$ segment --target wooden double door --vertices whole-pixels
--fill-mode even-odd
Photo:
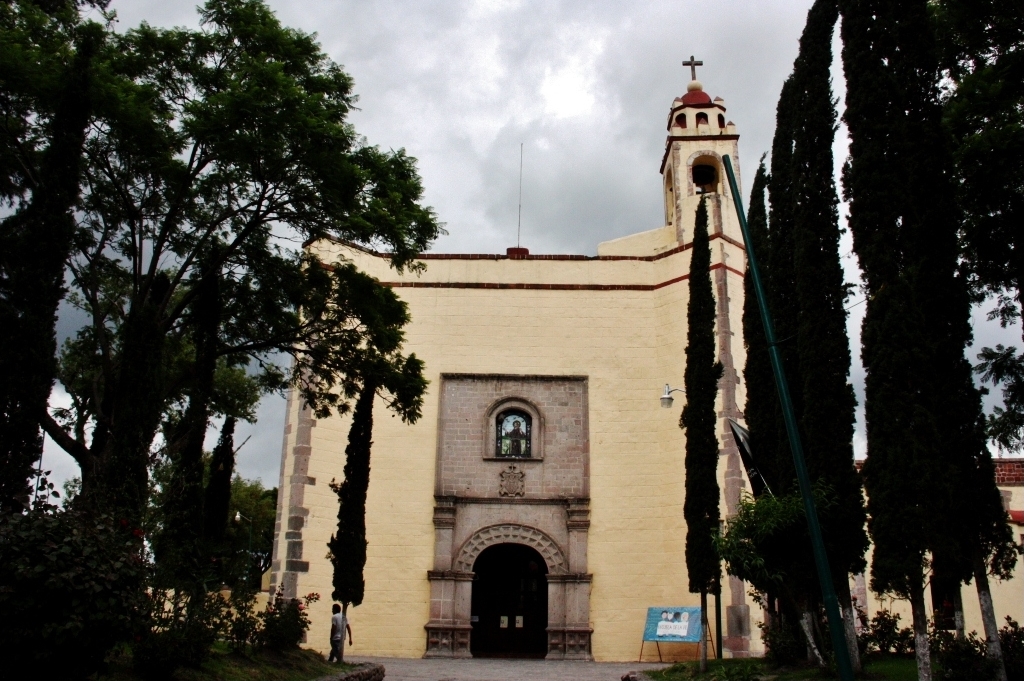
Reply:
[[[548,608],[547,570],[544,558],[535,550],[522,544],[499,544],[483,550],[474,565],[471,612],[472,631],[470,645],[474,657],[504,657],[543,658],[546,653],[546,635]]]

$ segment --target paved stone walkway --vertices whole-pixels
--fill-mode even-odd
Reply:
[[[617,681],[629,671],[641,671],[658,669],[669,665],[654,663],[605,663],[566,661],[502,659],[466,659],[454,660],[365,657],[352,657],[346,662],[372,662],[384,665],[386,672],[385,681]]]

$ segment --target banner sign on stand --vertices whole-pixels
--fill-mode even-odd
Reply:
[[[702,628],[700,607],[670,607],[652,607],[648,609],[643,641],[658,642],[675,642],[700,643]]]

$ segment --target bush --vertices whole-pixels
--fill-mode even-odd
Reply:
[[[806,658],[807,652],[807,646],[799,630],[776,615],[767,622],[758,623],[758,626],[761,630],[761,636],[766,648],[765,659],[775,667],[785,666]]]
[[[973,631],[963,638],[959,638],[950,631],[940,629],[930,632],[930,648],[936,667],[932,677],[937,681],[990,681],[995,679],[996,664],[986,657],[986,643]]]
[[[148,631],[139,637],[132,646],[133,664],[136,672],[145,679],[169,679],[177,669],[183,666],[198,668],[208,659],[213,644],[226,633],[228,623],[227,602],[218,594],[205,594],[190,596],[179,592],[153,591],[149,606],[150,626]]]
[[[319,595],[315,593],[306,594],[301,603],[298,599],[285,599],[280,588],[275,595],[274,601],[259,616],[262,622],[262,632],[260,636],[261,647],[276,651],[282,651],[296,648],[301,644],[310,625],[307,613],[308,606],[319,600]]]
[[[0,655],[7,665],[28,669],[45,662],[46,673],[55,677],[83,678],[101,669],[106,655],[120,642],[129,641],[140,624],[139,614],[145,610],[143,586],[149,569],[143,555],[143,532],[111,517],[41,505],[22,514],[8,514],[0,517],[0,636]]]
[[[1008,681],[1024,681],[1024,630],[1009,615],[1006,619],[1007,623],[1000,631],[1000,642]]]
[[[231,613],[228,625],[228,636],[235,651],[241,653],[258,649],[263,631],[260,617],[255,613],[256,592],[244,589],[234,589],[231,594],[229,602],[231,609]]]
[[[862,632],[858,638],[860,649],[866,652],[875,651],[883,653],[893,653],[901,655],[914,651],[915,647],[912,628],[899,628],[900,615],[882,609],[870,620],[866,631]]]

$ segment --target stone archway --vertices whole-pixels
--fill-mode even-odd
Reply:
[[[578,501],[565,504],[565,519],[570,540],[563,546],[549,534],[531,525],[508,522],[484,526],[476,530],[454,550],[450,549],[450,569],[428,571],[428,578],[431,583],[431,618],[425,627],[427,632],[427,647],[424,657],[471,657],[471,641],[473,626],[471,610],[477,560],[486,549],[502,545],[519,545],[531,548],[538,553],[546,565],[547,611],[547,659],[591,659],[590,646],[589,603],[591,575],[570,561],[569,549],[574,546],[579,553],[577,560],[585,560],[586,531],[589,525],[587,505]],[[435,509],[435,524],[441,537],[449,536],[455,524],[441,508]]]
[[[523,544],[537,550],[544,559],[550,574],[563,574],[567,572],[567,564],[564,554],[553,539],[539,530],[527,526],[508,523],[483,528],[470,537],[462,546],[454,563],[454,570],[462,572],[472,572],[474,563],[482,551],[491,546],[504,543]]]

